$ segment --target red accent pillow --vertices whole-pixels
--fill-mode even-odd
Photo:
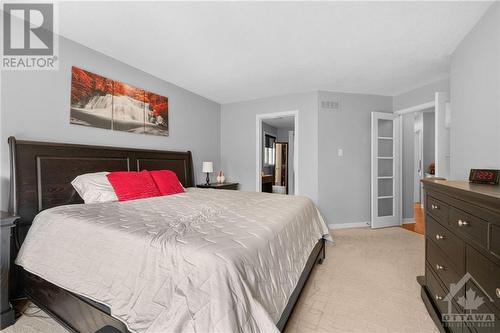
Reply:
[[[107,177],[112,186],[119,201],[126,201],[130,200],[160,196],[160,193],[156,185],[148,171],[141,171],[139,172],[110,172]]]
[[[179,193],[185,192],[181,184],[176,175],[176,173],[170,170],[152,170],[154,171],[149,171],[161,195],[167,195]]]

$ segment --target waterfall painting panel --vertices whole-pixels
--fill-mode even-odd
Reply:
[[[145,105],[144,101],[145,97],[145,91],[127,84],[115,81],[114,85],[113,102],[113,129],[116,130],[138,133],[144,133],[145,119]]]
[[[168,136],[168,100],[166,97],[155,94],[156,93],[146,92],[145,95],[145,133],[157,135]]]
[[[143,133],[155,135],[168,136],[168,98],[121,82],[112,80],[76,67],[72,67],[71,106],[70,123],[80,125],[137,133]]]
[[[72,67],[71,102],[70,123],[75,124],[107,129],[112,129],[113,93],[113,87],[114,81],[93,73],[74,67]]]

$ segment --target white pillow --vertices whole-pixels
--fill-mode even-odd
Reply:
[[[118,201],[118,199],[111,184],[106,176],[110,172],[98,172],[92,173],[84,174],[77,176],[71,183],[74,188],[83,200],[84,200],[85,204]]]

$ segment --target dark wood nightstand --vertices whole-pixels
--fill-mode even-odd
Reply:
[[[9,301],[9,285],[10,263],[10,250],[11,244],[10,244],[12,228],[16,225],[14,223],[18,218],[18,217],[3,211],[0,211],[0,228],[1,264],[0,287],[1,285],[0,296],[0,329],[3,329],[15,323],[15,313]]]
[[[239,183],[234,183],[226,182],[224,183],[211,183],[207,185],[208,184],[198,184],[197,187],[200,188],[222,189],[229,190],[237,190],[238,188]]]

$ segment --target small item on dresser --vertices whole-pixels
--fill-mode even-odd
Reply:
[[[430,175],[435,175],[435,163],[431,163],[429,166],[428,170]]]
[[[473,183],[486,184],[498,185],[499,184],[500,176],[500,170],[488,169],[471,169],[469,179],[469,181]]]
[[[213,172],[213,162],[209,162],[205,161],[202,165],[202,172],[205,173],[206,173],[206,183],[204,184],[209,185],[210,183],[210,178],[209,174]]]
[[[221,184],[225,182],[225,178],[223,170],[219,171],[219,173],[217,177],[217,183],[220,183]]]

